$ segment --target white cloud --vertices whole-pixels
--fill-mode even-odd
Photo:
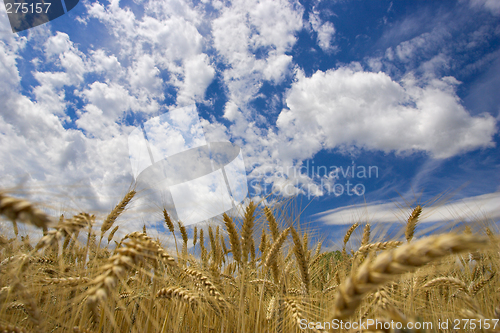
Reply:
[[[269,80],[279,84],[288,74],[292,58],[284,54],[290,50],[296,41],[295,32],[302,28],[302,9],[299,3],[282,1],[266,0],[264,1],[238,1],[223,9],[221,15],[212,22],[214,42],[214,47],[230,67],[223,74],[225,83],[228,89],[230,100],[226,109],[225,117],[233,121],[237,119],[244,121],[245,117],[235,118],[235,112],[249,113],[247,103],[255,97],[264,80]],[[257,58],[255,52],[260,51],[264,56]]]
[[[202,49],[202,37],[195,26],[181,17],[172,17],[165,21],[160,21],[151,17],[145,17],[142,22],[137,23],[139,29],[137,32],[138,35],[153,46],[158,61],[163,60],[165,65],[170,66],[175,66],[173,62],[182,60],[201,53]]]
[[[318,12],[315,11],[309,15],[309,22],[312,28],[317,34],[318,44],[323,51],[327,52],[331,52],[337,50],[337,46],[332,44],[334,41],[334,36],[336,31],[333,24],[330,22],[323,22],[320,17]]]
[[[107,77],[111,76],[111,78],[115,77],[123,72],[121,64],[118,60],[116,56],[114,55],[107,56],[105,51],[101,49],[94,51],[90,51],[93,62],[93,68],[94,72],[103,74]]]
[[[266,66],[263,70],[264,79],[276,83],[276,84],[282,82],[283,80],[289,72],[289,68],[291,67],[292,63],[292,56],[283,54],[279,55],[272,54],[268,57]]]
[[[274,131],[270,118],[250,106],[265,81],[278,85],[292,75],[293,59],[289,54],[296,41],[296,32],[303,28],[302,15],[304,11],[299,2],[279,0],[214,2],[210,5],[177,0],[134,1],[146,7],[140,18],[117,0],[105,4],[85,2],[89,17],[79,21],[91,23],[95,19],[105,24],[95,45],[85,45],[85,54],[78,49],[79,41],[64,33],[38,29],[31,39],[13,36],[7,23],[1,23],[0,35],[4,43],[0,43],[0,113],[0,158],[5,162],[0,167],[9,182],[22,173],[30,173],[30,185],[39,182],[77,184],[81,187],[72,194],[85,199],[82,207],[111,209],[131,180],[126,137],[130,130],[122,120],[131,110],[146,118],[176,106],[164,103],[167,87],[176,91],[176,105],[196,102],[208,104],[204,99],[205,92],[215,76],[217,62],[225,68],[221,74],[228,99],[224,116],[231,124],[228,128],[214,118],[201,121],[208,141],[231,140],[242,147],[250,178],[264,178],[277,189],[296,193],[305,185],[315,194],[321,194],[311,178],[299,174],[277,174],[298,159],[295,167],[321,149],[354,145],[370,149],[399,152],[421,150],[438,157],[446,157],[460,152],[490,145],[495,123],[491,117],[471,117],[461,105],[452,87],[457,84],[452,79],[430,80],[423,86],[409,80],[396,82],[383,73],[369,73],[354,69],[320,72],[309,78],[298,75],[287,99],[289,109],[283,110],[278,120],[279,134]],[[32,61],[36,69],[33,74],[39,85],[32,87],[33,96],[23,95],[17,63],[31,59],[20,59],[19,51],[28,43],[42,45],[43,56]],[[424,36],[394,47],[393,58],[410,64],[432,38]],[[335,27],[312,16],[311,26],[317,33],[319,46],[324,50],[334,50]],[[68,129],[69,117],[68,106],[77,106],[64,92],[72,90],[79,99],[79,109],[73,119],[76,129]],[[430,72],[449,59],[439,54],[425,64]],[[269,166],[273,175],[265,178],[262,169]],[[382,61],[374,61],[373,66],[383,69]],[[313,117],[305,115],[307,110],[314,110]],[[50,66],[40,66],[41,59]],[[281,100],[278,93],[272,100]],[[135,226],[143,226],[138,219]]]
[[[460,103],[455,93],[455,86],[459,83],[453,78],[433,79],[422,85],[408,76],[400,83],[394,81],[387,75],[381,72],[375,73],[345,68],[323,72],[319,70],[309,78],[299,73],[298,79],[292,86],[286,100],[288,108],[283,110],[278,118],[277,125],[282,133],[289,141],[283,149],[285,157],[303,159],[311,157],[322,148],[341,148],[345,146],[355,146],[369,150],[394,151],[398,153],[417,151],[424,151],[436,158],[445,158],[479,148],[495,146],[491,138],[496,131],[496,121],[491,115],[471,116]]]
[[[51,208],[55,211],[68,208],[93,211],[108,206],[130,172],[127,167],[128,157],[125,140],[118,138],[103,141],[86,138],[81,131],[74,129],[65,129],[62,124],[68,118],[65,113],[68,102],[62,88],[67,85],[77,89],[83,82],[83,76],[88,70],[84,55],[75,47],[66,34],[57,33],[53,36],[45,36],[39,35],[40,39],[30,42],[47,46],[47,57],[62,71],[50,72],[32,72],[39,85],[33,87],[34,97],[23,95],[17,61],[27,61],[31,59],[20,59],[19,54],[27,38],[20,38],[11,33],[0,41],[0,74],[2,78],[0,86],[0,154],[2,176],[0,187],[8,187],[18,183],[20,179],[26,178],[27,191],[32,186],[42,190],[36,192],[35,199],[52,204]],[[108,195],[101,201],[96,198],[95,193],[104,192]],[[93,188],[91,179],[103,181],[99,185]],[[55,198],[54,193],[66,191],[72,192]],[[77,206],[68,200],[79,198]],[[95,120],[102,125],[102,117]],[[109,128],[102,128],[103,132],[109,132]],[[45,191],[46,184],[51,184]]]
[[[471,197],[441,205],[424,208],[420,219],[420,223],[442,222],[452,221],[456,222],[463,221],[479,221],[485,218],[497,221],[500,217],[500,209],[497,204],[500,199],[500,192],[495,192],[482,195]],[[335,225],[351,224],[361,219],[373,223],[391,223],[402,222],[406,220],[411,212],[410,208],[403,212],[400,205],[396,203],[385,203],[383,204],[373,204],[361,207],[350,206],[342,207],[316,214],[318,221],[326,224]]]
[[[155,65],[154,59],[149,55],[145,54],[134,63],[128,70],[128,75],[129,81],[132,91],[138,92],[145,89],[147,95],[152,96],[159,97],[161,100],[162,94],[162,81],[159,76],[160,71]]]
[[[23,95],[18,67],[19,51],[26,43],[26,38],[17,38],[9,31],[0,43],[0,74],[3,78],[0,84],[0,153],[2,177],[0,187],[10,186],[24,175],[28,175],[27,187],[42,187],[46,184],[54,185],[60,197],[43,196],[42,201],[51,201],[54,209],[73,211],[84,210],[104,214],[112,208],[132,183],[131,171],[126,138],[131,129],[124,125],[123,119],[128,111],[151,114],[159,111],[165,84],[178,89],[177,104],[203,100],[205,91],[212,81],[215,74],[211,59],[203,52],[207,45],[197,27],[201,17],[197,10],[177,1],[151,2],[144,16],[139,19],[129,10],[121,8],[118,1],[111,1],[109,6],[95,3],[88,6],[90,16],[101,21],[106,25],[98,46],[88,45],[89,53],[83,54],[78,48],[77,40],[64,33],[48,33],[36,41],[44,55],[40,59],[21,59],[35,65],[34,76],[37,82],[32,82],[33,96]],[[218,141],[229,138],[229,131],[221,123],[204,121],[207,137]],[[70,129],[63,126],[69,119],[68,106],[77,102],[65,95],[64,91],[69,88],[77,98],[80,105],[73,120],[77,128]],[[144,214],[120,229],[130,231],[139,229],[143,222],[154,223],[153,218]],[[280,72],[269,69],[268,79],[280,80]],[[279,69],[286,60],[278,55],[273,63]],[[156,6],[169,11],[156,15]],[[111,43],[108,35],[117,37]],[[48,66],[40,66],[41,61],[45,61]]]
[[[473,7],[483,7],[488,10],[491,11],[492,14],[496,15],[500,15],[500,1],[498,0],[470,0],[470,6]]]
[[[191,3],[190,1],[174,0],[165,0],[161,1],[151,1],[145,2],[145,11],[149,16],[156,17],[161,20],[165,20],[171,17],[181,17],[195,24],[200,23],[200,15],[195,9],[190,7]]]
[[[64,69],[67,76],[67,80],[64,85],[79,85],[83,80],[83,75],[88,71],[85,62],[85,55],[76,48],[70,40],[68,34],[57,32],[55,36],[51,36],[45,43],[45,53],[47,60],[52,61],[54,56],[58,55],[56,63],[60,68]]]
[[[126,88],[115,83],[111,83],[109,84],[96,81],[89,86],[89,89],[84,90],[82,94],[88,102],[102,110],[104,116],[114,121],[117,120],[122,113],[130,108],[134,108],[133,100]]]
[[[56,36],[52,36],[44,43],[45,56],[48,58],[55,56],[53,55],[58,55],[71,50],[73,46],[72,42],[70,41],[69,36],[65,33],[60,32],[56,32]]]
[[[209,63],[209,57],[205,54],[199,54],[184,61],[185,76],[180,91],[179,90],[178,104],[183,105],[190,103],[194,101],[199,101],[203,100],[205,91],[212,81],[215,74],[215,70]]]

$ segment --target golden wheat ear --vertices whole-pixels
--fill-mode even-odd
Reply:
[[[55,222],[54,219],[39,209],[35,207],[35,205],[26,200],[12,197],[7,195],[4,191],[0,191],[0,214],[5,216],[15,224],[18,221],[25,223],[31,224],[39,228],[46,228]]]
[[[434,260],[456,253],[473,250],[483,247],[488,244],[488,239],[483,237],[461,234],[462,235],[448,234],[437,236],[432,236],[419,240],[415,242],[406,244],[394,250],[382,253],[371,262],[366,260],[352,276],[346,279],[340,286],[336,296],[332,318],[343,319],[348,318],[353,315],[365,295],[375,290],[380,286],[394,279],[398,276],[404,273],[411,272]]]
[[[405,237],[408,242],[410,242],[413,238],[417,223],[418,223],[418,219],[422,211],[422,207],[419,205],[417,205],[412,212],[409,217],[407,223],[405,233]]]
[[[226,227],[226,231],[228,232],[233,258],[236,262],[241,263],[241,246],[238,233],[236,229],[236,226],[232,218],[230,218],[225,212],[223,215],[223,219]]]
[[[298,233],[293,227],[291,228],[292,238],[294,242],[294,251],[299,269],[301,276],[305,294],[308,294],[309,292],[310,277],[309,272],[306,256],[304,252],[304,248]]]
[[[136,193],[136,191],[132,190],[132,191],[128,192],[125,196],[115,207],[109,214],[104,221],[101,227],[101,239],[103,236],[105,232],[111,228],[118,217],[125,209],[130,202],[132,200]]]
[[[248,261],[248,253],[252,254],[252,248],[254,249],[253,229],[254,225],[254,213],[257,207],[252,201],[251,201],[247,207],[245,213],[242,229],[241,231],[242,259],[243,263]],[[255,249],[251,257],[255,258]]]
[[[345,257],[346,254],[346,246],[353,233],[359,225],[359,223],[355,223],[347,230],[343,240],[343,247],[342,252]]]

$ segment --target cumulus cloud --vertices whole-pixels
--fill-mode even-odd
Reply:
[[[230,67],[223,72],[224,82],[229,92],[230,101],[226,107],[226,117],[230,120],[235,121],[237,112],[247,112],[248,108],[247,103],[256,96],[264,80],[269,80],[276,84],[281,82],[289,72],[292,58],[284,53],[290,50],[296,41],[295,32],[302,28],[302,14],[303,10],[299,3],[283,1],[267,0],[263,1],[238,1],[222,9],[220,16],[212,22],[214,47]],[[256,56],[257,51],[265,55],[261,58]],[[245,119],[240,117],[241,122]]]
[[[333,24],[330,22],[323,22],[320,17],[318,12],[314,11],[316,12],[311,13],[309,18],[309,22],[312,28],[317,34],[318,44],[323,51],[327,52],[331,52],[337,50],[337,46],[333,44],[334,40],[334,36],[336,31]]]
[[[181,105],[203,100],[204,92],[213,78],[215,71],[211,66],[209,58],[203,51],[204,42],[197,26],[201,21],[201,14],[184,2],[166,0],[157,2],[145,2],[145,14],[139,19],[128,9],[120,7],[118,1],[113,1],[107,6],[97,3],[87,4],[90,17],[96,18],[107,25],[112,35],[116,36],[117,49],[111,48],[113,52],[132,64],[128,69],[130,75],[131,93],[145,104],[164,100],[163,91],[165,84],[174,86],[178,93],[177,103]],[[147,111],[158,110],[157,106]]]
[[[86,44],[65,33],[37,29],[36,44],[40,52],[32,59],[34,80],[28,89],[22,88],[19,63],[31,60],[21,58],[20,51],[33,40],[12,34],[7,23],[1,23],[0,64],[0,155],[2,175],[1,184],[9,183],[22,174],[29,174],[31,184],[38,182],[76,184],[80,187],[70,194],[84,199],[79,208],[111,209],[133,180],[127,148],[127,136],[132,130],[130,119],[139,121],[162,113],[166,110],[195,102],[209,105],[204,95],[216,75],[221,78],[221,90],[225,91],[224,119],[201,119],[207,141],[230,140],[242,147],[250,180],[257,179],[286,195],[301,193],[300,187],[307,186],[311,193],[321,195],[321,189],[307,176],[296,172],[303,161],[322,149],[356,146],[371,150],[406,152],[424,151],[437,158],[452,156],[464,151],[491,146],[492,135],[496,132],[494,119],[489,116],[472,116],[461,106],[454,89],[458,83],[452,78],[429,78],[423,83],[407,78],[396,82],[388,74],[364,72],[358,65],[317,73],[309,78],[294,70],[293,58],[290,54],[297,40],[296,33],[309,24],[302,20],[304,9],[298,1],[275,0],[222,2],[163,0],[158,1],[138,0],[135,4],[144,6],[144,12],[135,13],[117,0],[104,3],[85,2],[88,13],[78,22],[98,21],[104,25],[96,45]],[[274,119],[252,106],[263,84],[280,85],[296,74],[296,79],[287,95],[287,108],[281,111],[275,128]],[[431,32],[393,46],[384,60],[372,61],[373,66],[386,71],[388,59],[411,65],[432,41],[434,46],[441,44],[444,37],[433,39]],[[335,27],[312,12],[309,23],[316,33],[319,47],[328,52],[335,50]],[[437,55],[424,64],[429,72],[449,61],[446,56]],[[279,91],[272,99],[281,103],[282,95]],[[143,225],[138,218],[130,230]],[[91,32],[92,23],[85,26]]]
[[[423,151],[436,158],[445,158],[478,148],[494,146],[492,138],[496,131],[496,121],[490,114],[472,117],[461,104],[455,92],[455,86],[459,83],[453,78],[433,79],[423,84],[419,84],[409,76],[400,82],[396,82],[383,72],[374,73],[343,67],[336,70],[318,71],[309,78],[299,73],[297,82],[293,84],[286,99],[288,108],[283,110],[278,119],[277,124],[282,134],[289,140],[282,149],[289,159],[303,159],[310,158],[322,148],[330,149],[345,146],[355,146],[369,150],[394,151],[398,153]]]
[[[204,99],[204,94],[207,88],[213,80],[215,73],[215,69],[210,65],[208,56],[205,54],[199,54],[187,59],[184,64],[185,72],[184,80],[182,83],[179,93],[178,102],[181,106],[196,101],[200,101]]]

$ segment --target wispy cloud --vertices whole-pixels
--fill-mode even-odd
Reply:
[[[470,197],[456,201],[441,205],[432,206],[425,208],[420,222],[425,223],[455,221],[455,222],[480,220],[486,218],[496,222],[500,219],[500,208],[498,205],[500,198],[500,192],[496,192],[473,197]],[[404,221],[410,213],[411,208],[408,206],[408,212],[401,212],[401,203],[393,202],[388,203],[381,203],[369,204],[362,206],[348,206],[326,211],[312,216],[319,222],[329,225],[340,225],[351,224],[357,221],[362,220],[371,223],[392,223]]]

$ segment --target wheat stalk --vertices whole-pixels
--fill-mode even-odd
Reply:
[[[218,301],[223,302],[224,300],[221,294],[215,286],[206,275],[203,274],[203,273],[193,269],[187,268],[185,268],[184,271],[185,273],[201,282],[201,283],[208,291],[211,296],[215,297]]]
[[[16,221],[31,224],[39,228],[49,227],[54,221],[52,217],[35,207],[35,205],[25,200],[9,196],[4,192],[0,190],[0,215],[4,215],[14,223],[14,228],[17,228]]]
[[[164,220],[170,232],[174,235],[175,235],[175,232],[174,225],[166,209],[163,209],[163,212]]]
[[[123,243],[124,247],[116,249],[116,254],[108,259],[108,263],[101,268],[103,272],[90,283],[93,287],[87,291],[87,303],[91,309],[95,310],[98,302],[104,302],[108,296],[115,288],[118,282],[125,275],[126,271],[135,267],[143,257],[154,258],[154,253],[168,265],[173,267],[177,267],[175,261],[154,241],[147,235],[135,232],[126,236],[130,242]]]
[[[333,318],[343,319],[351,316],[359,305],[363,297],[368,293],[376,289],[380,286],[392,280],[399,275],[404,273],[413,271],[422,266],[432,261],[451,254],[476,249],[487,244],[487,239],[476,236],[464,235],[444,234],[446,235],[432,236],[425,238],[413,243],[409,243],[394,250],[382,253],[372,262],[366,261],[348,278],[341,284],[337,293],[332,314]]]
[[[127,235],[124,239],[136,239],[141,241],[145,245],[147,249],[155,251],[158,257],[162,262],[171,267],[178,269],[178,265],[174,258],[164,249],[160,245],[159,243],[148,236],[144,233],[134,232]]]
[[[267,238],[267,235],[265,231],[262,231],[261,239],[260,242],[259,249],[263,257],[264,257],[265,254],[269,246]]]
[[[381,242],[373,243],[362,246],[358,249],[357,253],[367,253],[365,252],[384,250],[394,248],[403,244],[403,242],[399,241],[388,241],[386,242]]]
[[[310,280],[308,267],[307,260],[306,256],[304,252],[304,247],[296,230],[293,227],[291,228],[292,238],[295,244],[294,249],[295,256],[299,267],[303,285],[305,289],[305,293],[308,294],[309,292],[309,286]]]
[[[426,283],[423,287],[424,288],[430,288],[438,286],[448,286],[458,288],[458,289],[463,291],[467,291],[467,287],[465,283],[459,279],[454,277],[438,277]]]
[[[468,293],[473,296],[477,294],[484,286],[494,278],[496,274],[494,273],[493,273],[489,276],[475,283],[471,283],[469,287],[470,288],[467,288]]]
[[[63,285],[72,286],[76,286],[87,283],[91,281],[90,278],[86,277],[68,277],[64,278],[46,278],[42,279],[42,282],[48,284]]]
[[[289,227],[281,232],[281,233],[271,246],[271,247],[269,251],[263,264],[263,266],[268,267],[273,263],[274,263],[283,244],[290,231],[291,227]]]
[[[342,253],[344,256],[345,258],[346,252],[346,246],[352,234],[359,225],[359,223],[355,223],[347,230],[343,240],[343,246]]]
[[[34,300],[33,296],[21,282],[16,282],[13,286],[12,290],[18,293],[24,304],[24,308],[28,314],[29,319],[33,322],[34,325],[38,327],[43,332],[43,324],[41,315],[40,310]]]
[[[271,233],[274,242],[280,236],[278,225],[274,216],[270,208],[266,207],[265,206],[264,210],[266,217],[268,221],[269,229]]]
[[[271,298],[267,307],[266,316],[266,320],[270,321],[273,318],[275,310],[276,304],[276,298],[275,296],[271,297]]]
[[[236,227],[232,219],[225,213],[223,214],[223,218],[229,237],[233,259],[237,262],[241,262],[241,247],[238,233],[236,229]]]
[[[247,207],[245,213],[243,224],[241,232],[242,256],[242,261],[248,261],[248,255],[251,250],[253,242],[254,213],[256,208],[255,204],[251,201]]]
[[[422,207],[419,205],[417,205],[412,212],[408,219],[405,232],[405,236],[408,242],[409,242],[413,239],[415,229],[418,222],[418,219],[422,211]]]
[[[165,298],[169,299],[174,298],[185,302],[189,304],[198,304],[198,299],[200,299],[200,295],[192,292],[182,287],[170,287],[166,288],[163,288],[159,290],[156,296],[158,298]]]
[[[79,232],[79,230],[85,227],[91,227],[95,218],[95,216],[85,213],[81,213],[68,220],[61,219],[55,230],[48,231],[47,235],[42,237],[38,244],[36,246],[36,250],[41,249],[56,243],[64,237],[68,237],[72,234]]]
[[[110,233],[108,236],[108,243],[110,243],[114,236],[116,232],[119,228],[119,226],[116,226]]]
[[[370,224],[367,223],[364,228],[363,230],[363,234],[362,238],[361,247],[367,245],[368,245],[370,238],[371,229]]]
[[[295,324],[300,328],[301,327],[301,323],[305,320],[305,322],[310,322],[306,319],[305,319],[300,310],[298,306],[294,300],[285,300],[284,303],[286,306],[291,315],[294,320]],[[323,332],[325,331],[314,327],[310,329],[314,332]]]
[[[103,237],[104,233],[112,227],[115,221],[120,214],[124,211],[126,207],[136,194],[136,191],[132,190],[132,191],[128,192],[124,197],[115,207],[108,215],[104,221],[101,227],[101,238]]]

